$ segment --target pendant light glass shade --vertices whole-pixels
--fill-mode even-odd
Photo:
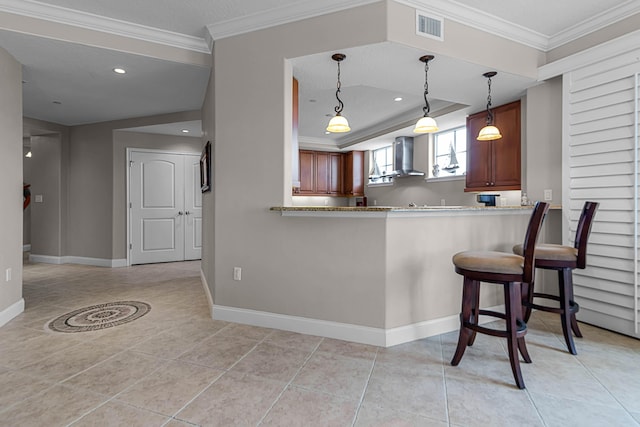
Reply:
[[[495,76],[498,72],[493,71],[482,74],[487,78],[488,88],[488,93],[486,110],[487,112],[486,126],[481,129],[477,137],[477,140],[482,141],[487,141],[496,140],[502,138],[502,136],[498,128],[493,124],[494,118],[493,114],[491,111],[491,78]]]
[[[434,59],[434,55],[424,55],[418,59],[425,64],[425,74],[424,97],[425,105],[423,108],[424,116],[418,120],[414,128],[413,132],[417,134],[429,133],[433,133],[438,131],[439,129],[436,122],[433,118],[429,116],[430,108],[427,97],[428,93],[428,79],[429,61]]]
[[[330,121],[326,129],[326,131],[333,133],[340,133],[349,132],[351,129],[346,118],[341,115],[344,105],[339,96],[341,91],[340,72],[340,62],[346,58],[346,55],[340,53],[332,54],[332,59],[337,62],[337,84],[336,97],[339,104],[334,109],[336,114]]]
[[[419,119],[414,128],[413,133],[430,133],[437,132],[439,129],[436,122],[433,118],[427,116]]]
[[[341,133],[348,132],[352,129],[349,126],[347,119],[339,114],[338,114],[331,119],[326,129],[328,132],[335,133]]]
[[[492,125],[490,125],[482,128],[479,133],[477,140],[482,141],[487,141],[494,140],[502,138],[502,136],[498,128]]]

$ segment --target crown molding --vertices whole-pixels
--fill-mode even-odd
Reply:
[[[551,37],[547,51],[575,40],[588,34],[620,21],[635,14],[640,13],[640,2],[629,0],[628,1],[614,8],[608,10],[585,21],[581,22],[558,33]]]
[[[572,71],[594,63],[601,62],[620,55],[637,50],[640,43],[640,30],[635,31],[577,53],[542,66],[538,68],[538,81],[543,81]]]
[[[0,12],[4,12],[81,28],[145,41],[201,53],[211,53],[210,49],[205,39],[137,24],[61,7],[46,4],[31,0],[0,0]]]
[[[394,1],[427,12],[433,12],[445,18],[483,31],[492,34],[509,39],[530,47],[541,50],[546,51],[549,44],[549,38],[544,35],[508,21],[481,10],[461,4],[451,0],[392,0]]]
[[[633,0],[628,0],[620,5],[551,36],[547,36],[490,14],[482,10],[463,5],[452,0],[392,0],[425,11],[432,11],[446,18],[477,29],[518,42],[524,45],[546,52],[567,43],[640,12],[640,3]]]
[[[308,0],[291,5],[288,5],[217,23],[208,25],[207,29],[213,41],[254,31],[294,22],[313,17],[356,7],[378,2],[380,0],[352,0],[348,1],[340,0],[325,0],[321,1],[313,0]]]

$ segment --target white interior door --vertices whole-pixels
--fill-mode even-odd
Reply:
[[[184,192],[185,184],[184,155],[133,151],[130,157],[130,211],[131,231],[130,262],[134,264],[179,261],[184,259],[184,235],[185,231]]]
[[[185,241],[184,246],[184,260],[190,260],[201,259],[202,243],[202,195],[200,187],[200,155],[184,155],[185,183],[185,225],[184,237]]]

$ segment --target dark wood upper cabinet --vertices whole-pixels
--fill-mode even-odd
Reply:
[[[481,128],[485,126],[487,115],[485,110],[467,117],[467,170],[465,191],[492,191],[521,190],[521,112],[520,101],[493,108],[494,122],[502,134],[502,138],[494,141],[477,141],[477,136]]]
[[[364,151],[351,151],[344,154],[345,165],[344,170],[344,193],[348,196],[364,196]]]
[[[316,188],[316,176],[315,157],[314,152],[311,151],[299,150],[299,164],[300,188],[294,188],[294,194],[305,195],[311,195],[315,194]]]
[[[328,152],[307,150],[299,150],[300,176],[300,189],[294,189],[294,195],[348,196],[364,195],[364,152],[360,151],[345,153]]]

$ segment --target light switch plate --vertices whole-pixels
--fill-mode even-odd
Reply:
[[[41,195],[35,195],[35,200],[33,200],[37,203],[42,203],[43,201],[43,196]]]
[[[550,189],[545,189],[544,192],[544,200],[547,201],[551,201],[552,199],[552,190]]]

